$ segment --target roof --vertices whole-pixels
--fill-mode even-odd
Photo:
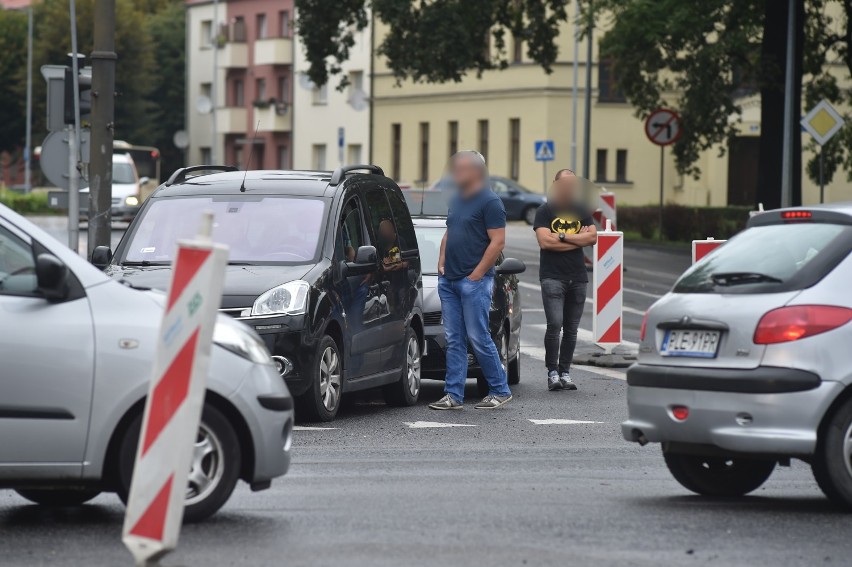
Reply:
[[[245,195],[284,195],[321,197],[332,195],[337,187],[329,187],[332,172],[308,171],[253,170],[221,172],[191,176],[185,180],[170,186],[163,185],[154,193],[155,197],[205,195],[217,195],[240,194],[240,187],[245,176]]]
[[[446,228],[446,217],[436,216],[413,216],[412,220],[415,227],[431,227]]]

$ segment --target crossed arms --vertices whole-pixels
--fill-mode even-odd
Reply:
[[[582,227],[579,233],[573,234],[566,234],[564,241],[560,241],[558,233],[553,233],[548,227],[540,227],[535,230],[537,240],[541,249],[555,252],[568,251],[593,245],[597,242],[597,231],[594,225]]]

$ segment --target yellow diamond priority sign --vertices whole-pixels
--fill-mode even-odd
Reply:
[[[806,115],[802,118],[801,123],[804,129],[821,145],[823,145],[840,130],[844,123],[843,118],[824,98]]]

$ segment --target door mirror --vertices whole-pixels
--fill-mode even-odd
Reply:
[[[37,256],[36,261],[36,267],[37,291],[49,300],[54,301],[61,300],[66,297],[68,292],[67,279],[67,268],[58,258],[51,254],[44,253]]]
[[[357,249],[354,262],[346,262],[346,275],[356,275],[370,273],[378,270],[378,265],[377,252],[375,246],[362,246]]]
[[[150,181],[150,178],[146,176],[144,176],[139,179],[139,184],[140,186],[144,186],[146,184]]]
[[[110,264],[112,257],[112,250],[107,246],[97,246],[93,251],[91,261],[92,264],[99,269],[104,270]]]
[[[505,258],[501,264],[495,268],[496,274],[506,275],[519,274],[525,272],[526,268],[525,263],[519,259],[511,258]]]

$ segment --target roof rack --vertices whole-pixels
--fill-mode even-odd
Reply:
[[[346,175],[354,171],[365,170],[377,175],[384,176],[384,172],[381,167],[374,165],[366,165],[363,164],[359,165],[349,165],[335,169],[329,183],[331,186],[335,186],[339,185]]]
[[[225,165],[197,165],[177,169],[163,185],[168,186],[184,182],[187,178],[187,174],[198,171],[211,171],[226,172],[237,171],[237,167]]]

